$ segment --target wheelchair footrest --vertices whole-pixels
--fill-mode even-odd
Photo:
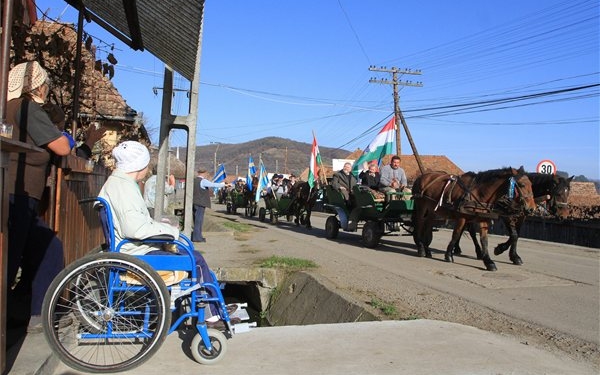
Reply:
[[[245,321],[250,319],[249,315],[245,308],[239,307],[234,311],[234,312],[229,315],[230,319],[237,318],[242,321]]]
[[[232,326],[233,333],[236,334],[243,333],[251,331],[252,328],[257,327],[257,323],[255,322],[245,322],[243,323],[239,323]]]

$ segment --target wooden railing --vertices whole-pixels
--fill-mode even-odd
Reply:
[[[85,255],[91,250],[103,243],[103,236],[98,216],[91,203],[80,204],[79,200],[92,197],[96,197],[110,173],[107,169],[96,164],[92,171],[86,170],[86,160],[75,156],[69,155],[63,159],[62,165],[57,170],[56,197],[53,226],[63,244],[65,259],[65,264],[69,264]],[[45,215],[47,220],[51,216],[52,212],[48,210]]]
[[[600,248],[600,220],[576,221],[570,220],[560,221],[550,218],[528,217],[523,224],[521,230],[520,237],[560,243],[570,244],[594,248]],[[496,220],[490,228],[490,233],[504,235],[508,232],[503,224],[502,220]]]

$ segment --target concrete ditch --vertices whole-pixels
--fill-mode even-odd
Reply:
[[[254,268],[222,268],[217,271],[217,277],[222,282],[226,282],[225,295],[231,298],[248,302],[250,311],[258,311],[260,315],[260,324],[274,326],[300,325],[372,321],[380,319],[349,298],[335,291],[334,287],[325,280],[321,280],[307,272],[300,272],[288,273],[274,269]]]

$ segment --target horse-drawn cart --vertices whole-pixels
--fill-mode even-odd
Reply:
[[[226,211],[229,215],[229,213],[237,213],[237,209],[242,207],[246,207],[246,203],[244,195],[244,190],[235,188],[230,190],[226,197]]]
[[[294,214],[292,210],[292,206],[293,198],[286,196],[282,196],[279,198],[275,197],[272,193],[268,193],[262,197],[266,206],[259,209],[259,220],[264,222],[268,214],[271,223],[275,224],[279,222],[278,217],[285,216],[287,221],[291,221]]]
[[[404,200],[404,193],[389,193],[385,199],[376,198],[367,187],[358,185],[354,187],[351,197],[350,208],[346,203],[341,193],[328,185],[325,189],[325,198],[324,211],[334,215],[327,218],[325,229],[327,238],[332,239],[336,238],[340,228],[344,231],[353,232],[357,231],[362,223],[362,241],[365,246],[371,248],[377,247],[383,235],[398,234],[412,235],[412,222],[413,200]]]

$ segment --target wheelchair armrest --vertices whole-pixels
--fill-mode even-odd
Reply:
[[[141,241],[145,242],[160,241],[173,241],[175,240],[174,236],[167,234],[160,234],[162,235],[157,235],[141,239]]]

